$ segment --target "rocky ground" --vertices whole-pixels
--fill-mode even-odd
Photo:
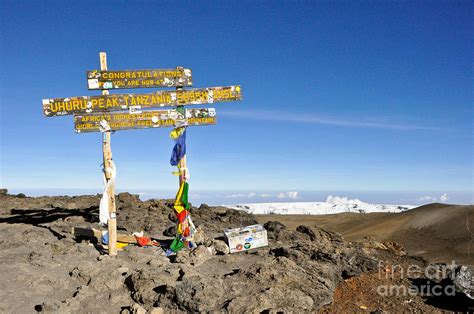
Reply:
[[[340,234],[304,225],[304,220],[296,230],[289,230],[280,222],[270,221],[265,223],[269,239],[269,246],[244,253],[229,254],[221,231],[225,228],[249,225],[258,222],[251,214],[221,207],[200,206],[191,210],[193,220],[203,234],[196,249],[180,251],[177,256],[169,258],[161,255],[162,248],[127,246],[114,258],[108,257],[100,246],[86,239],[76,239],[71,232],[72,227],[97,228],[99,196],[65,196],[32,198],[21,195],[8,195],[5,190],[0,196],[0,283],[0,313],[62,312],[100,313],[189,312],[217,311],[222,312],[325,312],[360,311],[364,312],[466,310],[471,306],[471,299],[461,292],[450,298],[423,297],[419,295],[395,295],[383,296],[377,293],[377,286],[390,284],[408,287],[412,285],[426,283],[426,277],[409,278],[401,274],[391,276],[391,265],[427,267],[427,262],[422,258],[408,256],[400,245],[390,242],[383,243],[370,240],[355,242],[345,241]],[[145,234],[166,242],[174,233],[172,200],[151,200],[143,202],[136,196],[123,192],[117,196],[119,232],[125,234],[143,230]],[[445,275],[438,283],[445,286],[451,283]]]

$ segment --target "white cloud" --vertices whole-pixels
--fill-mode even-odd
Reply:
[[[346,197],[342,197],[329,195],[326,200],[326,203],[335,205],[344,204],[362,204],[363,202],[358,199],[350,199]]]
[[[294,191],[289,191],[291,192],[287,192],[288,198],[293,199],[297,199],[298,197],[298,192]]]
[[[433,196],[427,195],[425,196],[420,197],[416,200],[423,202],[437,202],[438,200],[438,198]],[[439,201],[442,202],[446,202],[449,198],[447,193],[445,193],[439,197]]]
[[[247,194],[239,193],[225,195],[226,198],[252,198],[258,195],[255,192],[251,192]]]
[[[280,192],[277,196],[277,198],[282,199],[286,198],[293,199],[297,199],[298,197],[298,192],[294,191],[290,191],[285,193],[284,192]]]
[[[230,195],[225,195],[226,198],[235,198],[244,197],[247,195],[243,194],[228,194]]]
[[[418,201],[425,202],[435,202],[437,200],[436,197],[431,197],[433,196],[425,195],[427,196],[423,196],[417,199]]]
[[[277,194],[266,193],[262,193],[258,194],[255,192],[251,192],[246,194],[244,193],[237,193],[224,195],[224,197],[229,198],[253,198],[257,197],[264,198],[270,198],[275,197],[281,199],[298,199],[298,192],[296,191],[289,191],[287,192],[281,192]]]

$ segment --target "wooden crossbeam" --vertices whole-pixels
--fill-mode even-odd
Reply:
[[[238,101],[242,99],[241,87],[237,85],[235,86],[213,87],[206,88],[169,91],[158,91],[153,93],[143,94],[115,94],[111,95],[105,94],[98,96],[87,96],[43,99],[43,114],[48,117],[78,114],[83,114],[100,112],[119,111],[129,110],[131,107],[143,109],[205,104],[211,104],[221,102],[227,102]]]

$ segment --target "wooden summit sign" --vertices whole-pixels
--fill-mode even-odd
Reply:
[[[87,75],[88,89],[91,90],[141,88],[164,87],[175,87],[192,86],[192,73],[191,69],[186,69],[178,66],[176,69],[156,69],[134,70],[107,71],[95,70],[87,71]]]
[[[102,120],[106,120],[112,130],[119,130],[138,129],[164,127],[173,127],[181,125],[185,125],[189,126],[196,125],[209,125],[216,124],[216,112],[214,108],[194,108],[183,111],[175,109],[163,110],[153,110],[136,113],[123,113],[119,112],[109,113],[99,113],[83,115],[74,115],[75,130],[77,133],[96,132],[101,131],[100,124]]]
[[[121,130],[172,127],[183,127],[216,124],[216,110],[212,108],[189,108],[184,106],[203,104],[209,104],[242,100],[241,86],[237,85],[203,88],[183,89],[193,85],[191,69],[180,67],[172,69],[120,70],[108,71],[107,56],[105,52],[100,52],[100,70],[87,71],[87,82],[89,90],[101,90],[102,95],[61,98],[48,98],[42,100],[43,115],[47,117],[70,115],[74,115],[74,125],[76,133],[102,132],[103,173],[105,180],[104,190],[99,209],[99,219],[102,224],[107,224],[108,236],[107,250],[110,256],[117,255],[117,231],[115,195],[115,189],[116,167],[112,157],[111,142],[112,131]],[[175,87],[175,90],[157,91],[151,93],[129,94],[109,94],[109,89],[142,88],[152,88],[154,87]],[[186,154],[178,162],[178,170],[180,188],[186,182],[189,173],[186,164]],[[169,107],[166,111],[163,107]]]
[[[43,112],[45,116],[58,116],[74,114],[82,114],[109,111],[122,111],[130,109],[159,108],[167,106],[176,106],[200,104],[210,104],[218,102],[224,102],[237,101],[242,99],[241,89],[239,85],[235,86],[214,87],[195,89],[167,91],[158,91],[153,93],[143,94],[120,94],[93,96],[87,96],[64,98],[43,99]]]

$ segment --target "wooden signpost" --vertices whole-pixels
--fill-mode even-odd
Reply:
[[[202,108],[198,109],[186,109],[184,114],[175,109],[163,110],[153,110],[134,113],[119,113],[115,112],[111,113],[99,113],[83,115],[74,115],[75,130],[77,133],[96,132],[100,132],[100,122],[104,120],[108,121],[109,126],[114,130],[142,129],[146,128],[167,127],[172,127],[187,124],[188,126],[195,125],[209,125],[216,124],[216,112],[214,108]]]
[[[192,86],[192,73],[190,69],[185,69],[181,67],[177,67],[176,69],[158,69],[136,70],[111,71],[93,70],[87,72],[88,86],[88,90],[110,89],[139,88],[162,87]]]
[[[224,102],[237,101],[242,99],[241,90],[240,86],[226,86],[224,87],[215,87],[196,89],[169,91],[161,91],[145,94],[120,94],[96,96],[88,96],[61,98],[43,99],[43,112],[45,116],[58,116],[76,114],[83,114],[96,112],[113,111],[122,111],[132,109],[160,108],[174,106],[181,106],[201,104],[211,104],[219,102]]]
[[[242,99],[241,87],[237,85],[218,87],[183,89],[193,85],[191,69],[180,67],[167,69],[123,70],[108,71],[106,52],[100,52],[100,70],[87,71],[87,81],[89,90],[102,90],[102,95],[61,98],[51,98],[43,99],[43,114],[47,117],[74,115],[74,126],[76,133],[102,132],[103,168],[105,183],[104,195],[102,200],[108,208],[108,253],[112,256],[117,254],[116,243],[117,239],[115,193],[115,179],[116,169],[112,158],[111,143],[111,131],[120,130],[207,125],[216,124],[216,110],[212,108],[185,108],[185,106],[223,102],[238,101]],[[109,89],[140,88],[152,88],[155,87],[176,87],[176,90],[158,91],[152,93],[132,94],[117,94],[109,95]],[[186,156],[180,160],[180,169],[186,169]],[[185,177],[185,171],[180,176],[180,186]],[[162,107],[175,107],[166,110]],[[157,108],[162,110],[148,110]]]

